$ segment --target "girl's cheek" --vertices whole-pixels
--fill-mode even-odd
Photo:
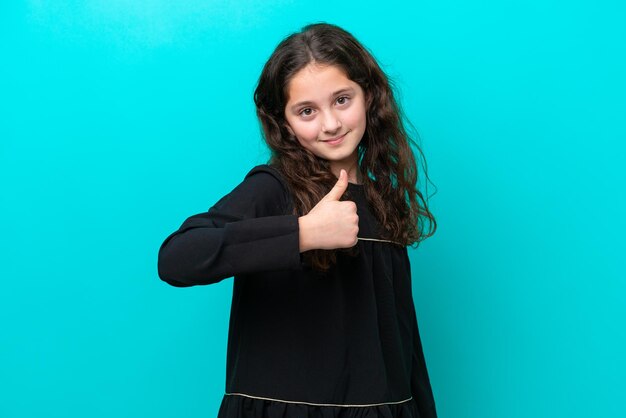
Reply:
[[[304,136],[307,141],[311,141],[317,138],[317,125],[313,122],[310,123],[303,127],[302,131]]]

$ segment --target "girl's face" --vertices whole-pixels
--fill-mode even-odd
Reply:
[[[366,128],[366,109],[364,93],[360,86],[348,78],[339,67],[328,65],[310,64],[296,73],[287,85],[287,103],[285,109],[285,115],[289,132],[294,135],[302,146],[320,157],[329,161],[332,172],[338,175],[340,168],[348,170],[355,167],[358,158],[357,149]]]

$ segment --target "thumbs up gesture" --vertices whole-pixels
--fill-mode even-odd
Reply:
[[[358,230],[358,217],[355,203],[351,201],[343,201],[339,200],[347,188],[348,184],[347,172],[342,169],[338,180],[334,187],[307,214],[299,218],[300,240],[300,251],[302,252],[314,249],[327,249],[348,248],[356,245]]]

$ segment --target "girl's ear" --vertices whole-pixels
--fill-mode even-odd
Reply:
[[[373,96],[371,92],[369,91],[365,93],[365,104],[366,110],[370,109],[371,106],[373,101]]]

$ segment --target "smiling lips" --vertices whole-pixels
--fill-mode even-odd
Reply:
[[[326,143],[330,145],[335,145],[341,142],[343,139],[350,131],[348,131],[342,135],[338,137],[337,137],[327,140],[319,141]]]

